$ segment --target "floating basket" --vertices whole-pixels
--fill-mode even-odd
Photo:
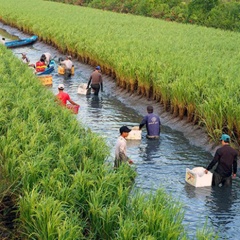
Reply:
[[[87,95],[91,94],[91,88],[88,88],[87,90],[87,83],[80,83],[78,87],[77,93],[83,95]]]
[[[38,76],[38,78],[42,83],[43,85],[48,86],[52,86],[52,75],[42,75]]]
[[[78,113],[80,106],[76,105],[68,104],[66,106],[70,111],[71,109],[72,113],[77,114],[78,114]]]
[[[65,74],[65,68],[60,65],[58,67],[58,74],[63,75]],[[74,75],[74,66],[72,66],[71,71],[71,75]]]
[[[130,140],[141,140],[142,134],[142,130],[139,130],[139,127],[133,127],[131,131],[129,133],[128,137],[125,139]]]

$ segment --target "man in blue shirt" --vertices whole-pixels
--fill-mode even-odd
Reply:
[[[152,139],[158,139],[160,136],[160,130],[161,122],[159,116],[153,113],[153,106],[148,106],[147,109],[148,114],[145,116],[139,126],[139,131],[145,125],[146,125],[147,131],[147,138]]]

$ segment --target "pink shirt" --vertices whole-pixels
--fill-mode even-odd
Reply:
[[[69,94],[68,94],[65,92],[60,92],[56,95],[57,97],[60,101],[61,101],[63,105],[66,105],[67,101],[71,99],[70,98]]]

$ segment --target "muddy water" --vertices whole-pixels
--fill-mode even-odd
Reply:
[[[128,154],[134,162],[138,175],[136,179],[136,187],[146,191],[155,190],[162,187],[176,199],[181,201],[185,212],[184,223],[191,239],[195,239],[196,229],[202,227],[207,219],[207,226],[212,226],[215,232],[219,234],[220,239],[238,239],[238,234],[240,223],[240,198],[238,191],[240,185],[239,174],[232,187],[227,189],[206,187],[202,188],[195,188],[185,183],[185,169],[200,166],[206,166],[212,157],[212,154],[215,150],[208,142],[203,130],[173,118],[170,114],[164,113],[159,104],[145,99],[135,95],[131,95],[124,90],[117,88],[113,80],[106,76],[103,76],[104,82],[104,92],[99,94],[99,97],[79,95],[77,91],[79,83],[86,83],[93,68],[89,66],[82,64],[73,59],[75,67],[75,75],[70,79],[64,80],[63,76],[57,74],[57,70],[53,74],[53,86],[46,89],[56,94],[57,92],[57,87],[59,83],[64,83],[66,92],[68,92],[73,100],[81,105],[80,111],[75,117],[84,125],[105,138],[111,150],[111,154],[108,161],[113,162],[115,142],[118,136],[118,130],[121,125],[137,126],[146,112],[146,105],[151,104],[155,106],[155,111],[161,116],[162,124],[161,139],[158,141],[150,141],[145,138],[146,130],[143,130],[143,137],[141,141],[128,141]],[[12,50],[19,59],[21,52],[26,52],[31,62],[35,63],[43,52],[50,52],[53,56],[64,57],[57,50],[38,41],[32,46]],[[16,30],[0,23],[0,35],[5,37],[11,39],[15,36],[22,38],[28,36]]]

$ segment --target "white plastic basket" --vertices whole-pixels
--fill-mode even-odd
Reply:
[[[197,187],[202,187],[211,186],[212,184],[212,177],[213,175],[209,170],[207,174],[205,174],[205,168],[201,167],[196,167],[191,170],[188,168],[186,168],[186,170],[185,181],[191,185]]]
[[[87,95],[87,83],[80,83],[78,87],[77,93],[79,94],[86,95]]]
[[[142,130],[139,130],[139,127],[133,127],[131,131],[129,133],[128,137],[125,139],[132,140],[141,140],[142,134]]]

